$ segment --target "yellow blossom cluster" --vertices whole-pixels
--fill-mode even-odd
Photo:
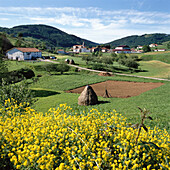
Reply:
[[[78,169],[85,170],[101,170],[105,169],[112,170],[125,170],[130,169],[134,170],[141,169],[145,170],[154,169],[169,169],[170,161],[170,136],[165,129],[161,130],[157,128],[151,129],[148,127],[148,132],[142,130],[138,139],[138,144],[135,144],[135,140],[138,132],[138,130],[128,126],[126,119],[115,111],[109,113],[107,112],[102,113],[95,109],[91,109],[88,113],[81,114],[76,112],[71,108],[65,104],[61,104],[57,109],[51,109],[46,113],[39,113],[28,107],[23,109],[22,104],[17,105],[13,99],[5,101],[5,107],[0,109],[0,167],[6,166],[4,165],[11,162],[11,169],[37,169],[74,170]]]

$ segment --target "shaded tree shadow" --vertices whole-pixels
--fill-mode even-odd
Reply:
[[[142,70],[138,69],[134,71],[137,73],[140,72],[148,72],[148,70]]]
[[[99,102],[96,104],[100,104],[111,103],[108,101],[98,101]]]
[[[114,66],[113,65],[113,69],[118,73],[127,72],[137,72],[135,73],[142,72],[148,72],[148,70],[135,69],[129,68],[121,68]]]
[[[43,90],[31,90],[34,95],[34,97],[46,97],[58,94],[61,94],[58,92],[51,91]]]

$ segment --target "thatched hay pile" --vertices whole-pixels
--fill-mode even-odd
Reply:
[[[102,76],[112,76],[110,73],[106,72],[101,72],[97,75]]]
[[[81,105],[87,105],[85,106],[90,105],[94,105],[98,103],[98,98],[96,94],[92,88],[91,86],[87,85],[82,92],[78,99],[78,104]]]
[[[69,64],[73,64],[74,66],[75,63],[73,59],[71,59],[69,63]]]

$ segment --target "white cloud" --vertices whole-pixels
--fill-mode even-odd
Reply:
[[[0,18],[1,21],[8,21],[10,19],[6,18]]]
[[[13,19],[14,17],[18,24],[28,23],[29,24],[43,24],[52,25],[69,33],[97,42],[106,42],[111,41],[115,39],[130,35],[134,35],[155,32],[155,31],[159,32],[163,31],[165,32],[169,30],[170,22],[170,13],[154,12],[145,12],[134,10],[120,10],[108,11],[97,8],[71,8],[73,7],[55,8],[50,7],[44,8],[18,7],[12,7],[4,8],[0,7],[0,21],[4,20],[3,21],[3,25],[6,19],[8,21],[7,25],[12,24],[16,24]],[[141,1],[141,4],[138,4],[139,6],[143,6],[143,1]]]

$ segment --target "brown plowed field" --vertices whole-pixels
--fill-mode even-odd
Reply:
[[[117,81],[113,81],[109,80],[109,81],[93,84],[90,85],[93,89],[96,92],[97,96],[102,96],[102,98],[105,94],[105,89],[107,89],[108,93],[112,96],[110,97],[121,98],[126,98],[134,96],[137,96],[141,94],[142,93],[155,88],[159,87],[164,84],[162,83],[153,83],[135,82]],[[65,92],[72,93],[78,93],[80,94],[83,90],[85,86],[78,88],[67,91]]]

